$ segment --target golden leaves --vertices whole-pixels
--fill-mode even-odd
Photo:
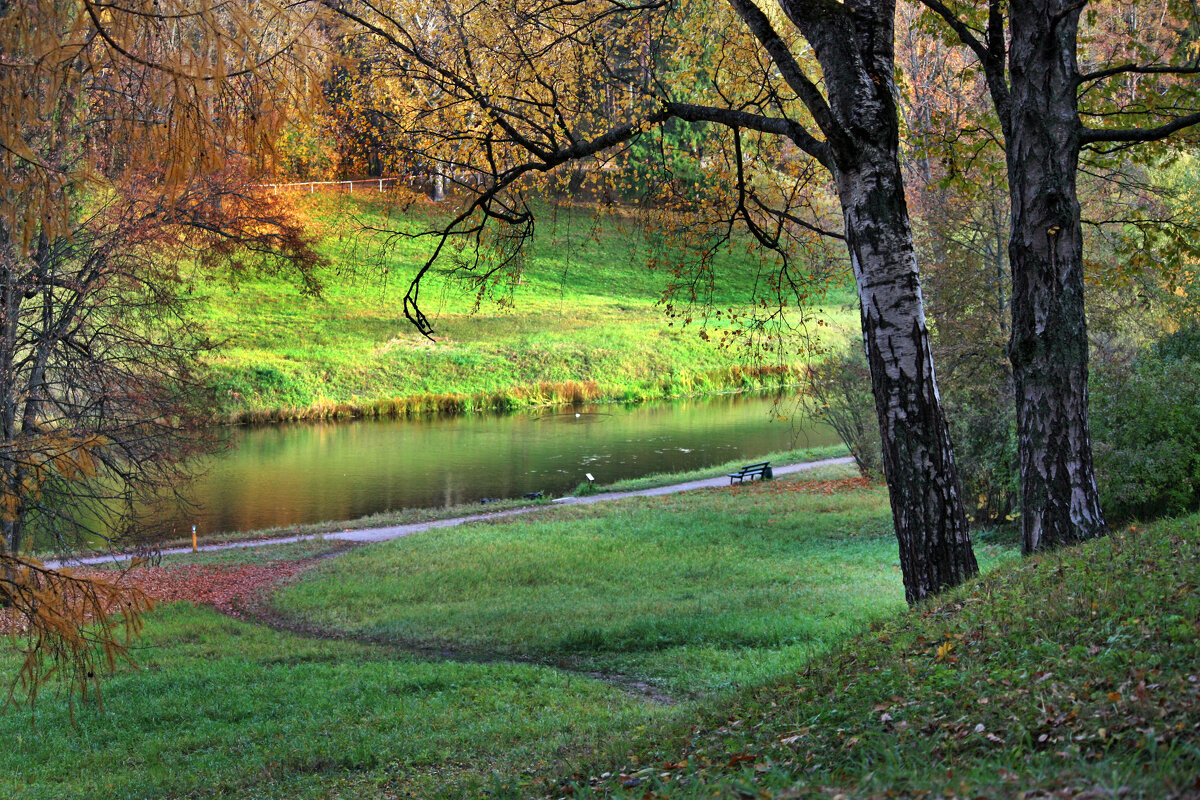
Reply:
[[[4,193],[0,214],[25,256],[38,238],[63,236],[75,193],[127,174],[158,173],[158,189],[168,196],[194,176],[223,167],[229,155],[256,151],[262,142],[274,139],[284,118],[317,77],[305,68],[309,46],[306,30],[314,15],[268,0],[236,0],[219,4],[186,0],[136,0],[117,6],[67,0],[14,0],[0,19],[0,50],[5,66],[0,74],[0,191]]]
[[[77,575],[68,570],[49,570],[40,561],[0,551],[0,632],[23,639],[20,649],[24,656],[21,667],[10,690],[10,699],[20,694],[28,703],[35,701],[39,688],[56,673],[82,696],[99,691],[98,674],[101,668],[113,669],[118,658],[127,658],[129,641],[142,627],[142,615],[154,602],[140,590],[94,575]]]
[[[38,431],[18,438],[7,448],[5,461],[11,472],[0,485],[0,519],[9,523],[19,519],[29,501],[40,497],[45,483],[56,478],[69,481],[94,478],[98,474],[101,464],[98,452],[110,442],[107,438],[96,434],[74,435],[67,430]]]

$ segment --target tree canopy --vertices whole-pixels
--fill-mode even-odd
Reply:
[[[311,72],[296,69],[305,49],[307,20],[271,3],[138,2],[118,5],[69,0],[20,0],[0,6],[0,229],[0,605],[14,610],[27,640],[23,679],[32,696],[47,663],[63,668],[82,689],[96,679],[96,658],[110,662],[123,647],[109,613],[124,614],[126,632],[135,630],[144,599],[105,582],[46,569],[29,550],[70,552],[80,547],[149,546],[155,541],[154,502],[175,496],[186,476],[188,459],[212,440],[201,429],[211,406],[198,358],[212,346],[185,307],[194,266],[215,275],[244,268],[285,269],[314,291],[312,266],[321,259],[288,211],[251,191],[250,175]]]

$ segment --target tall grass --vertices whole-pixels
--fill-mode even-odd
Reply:
[[[542,381],[532,384],[466,394],[460,392],[424,393],[358,402],[352,401],[337,402],[325,399],[315,401],[309,405],[250,409],[233,412],[229,421],[241,424],[251,424],[296,421],[408,418],[433,414],[456,414],[506,411],[524,408],[604,402],[638,402],[655,399],[679,397],[722,391],[749,391],[798,385],[797,379],[807,368],[803,366],[752,365],[748,366],[735,365],[697,375],[674,375],[649,384],[603,387],[595,380]]]

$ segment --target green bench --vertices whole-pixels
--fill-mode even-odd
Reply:
[[[771,479],[773,476],[769,461],[744,466],[737,472],[729,474],[731,481],[731,486],[735,481],[741,482],[748,478]]]

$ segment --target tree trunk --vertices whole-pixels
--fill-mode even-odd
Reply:
[[[863,335],[881,435],[882,451],[907,600],[911,605],[968,579],[978,572],[959,488],[957,470],[936,385],[911,232],[909,228],[898,162],[893,158],[890,169],[880,169],[878,162],[839,174],[848,243],[859,292]]]
[[[864,340],[880,429],[883,458],[907,599],[910,605],[971,578],[978,572],[948,431],[936,385],[913,240],[899,161],[899,137],[894,78],[894,2],[846,4],[850,13],[822,17],[789,12],[814,47],[826,79],[832,128],[829,134],[832,167],[843,211],[846,236],[858,288]]]
[[[440,167],[435,168],[431,191],[431,198],[433,202],[439,203],[443,201],[445,196],[444,187],[444,175],[442,169]]]
[[[1081,221],[1076,191],[1076,174],[1081,130],[1077,112],[1075,43],[1080,7],[1063,0],[1012,0],[1010,7],[1011,42],[1009,56],[1011,106],[1007,161],[1012,208],[1010,255],[1013,287],[1011,336],[1009,350],[1016,388],[1024,552],[1028,553],[1088,539],[1106,532],[1094,475],[1088,417],[1088,343],[1085,316]]]

